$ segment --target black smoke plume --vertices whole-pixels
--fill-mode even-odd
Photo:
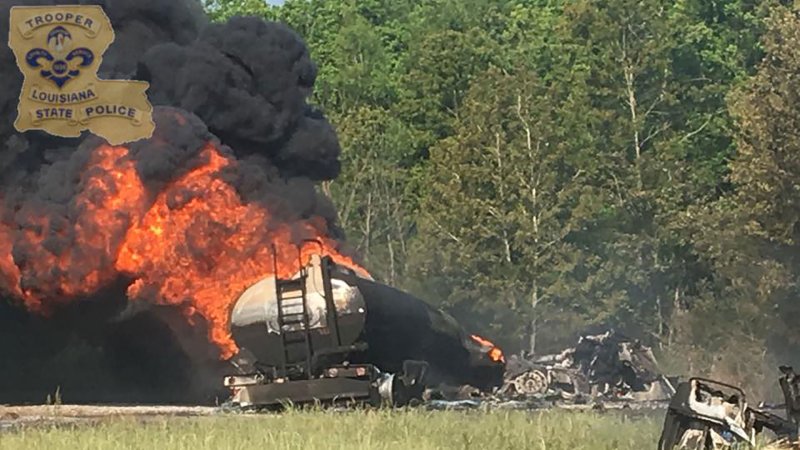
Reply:
[[[336,212],[330,201],[316,191],[316,182],[334,179],[340,171],[340,148],[335,132],[323,114],[308,102],[318,72],[301,37],[284,25],[255,18],[234,18],[225,23],[209,23],[198,0],[0,0],[0,36],[9,36],[9,11],[12,6],[84,4],[102,6],[115,29],[115,40],[104,56],[99,76],[106,79],[137,79],[150,82],[148,96],[155,107],[154,116],[157,126],[154,138],[128,145],[138,174],[151,196],[171,180],[193,167],[205,142],[216,142],[223,153],[233,154],[242,163],[226,175],[245,201],[265,203],[270,212],[288,221],[315,216],[324,218],[333,237],[343,237],[336,225]],[[168,313],[145,311],[126,319],[119,314],[127,308],[123,281],[60,311],[55,318],[41,319],[21,311],[7,293],[0,292],[0,350],[4,355],[0,369],[0,401],[42,401],[37,396],[53,390],[59,373],[77,365],[86,367],[79,358],[88,358],[101,368],[126,377],[98,377],[97,385],[75,401],[134,400],[117,394],[129,385],[150,386],[152,374],[181,381],[187,370],[174,346],[164,342],[197,342],[197,330],[189,332]],[[59,138],[35,131],[20,133],[13,128],[22,81],[11,50],[2,44],[0,54],[0,222],[11,232],[12,254],[21,271],[23,288],[36,289],[36,277],[26,276],[26,263],[42,251],[57,256],[67,251],[77,252],[73,230],[82,212],[74,200],[92,150],[103,141],[87,133],[76,139]],[[40,248],[33,248],[14,238],[39,226],[28,219],[30,209],[45,215],[51,225]],[[131,327],[153,336],[153,345],[133,341]],[[83,392],[79,375],[73,392]],[[48,373],[46,380],[25,374]],[[213,360],[201,351],[200,362]]]

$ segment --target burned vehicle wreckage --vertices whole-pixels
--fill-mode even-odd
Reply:
[[[567,349],[558,354],[530,357],[523,355],[514,355],[509,358],[505,384],[500,392],[504,395],[518,397],[545,397],[574,402],[593,400],[657,401],[669,399],[675,391],[670,380],[660,374],[655,357],[651,349],[638,341],[630,339],[616,331],[610,330],[602,334],[581,336],[575,347]]]
[[[225,378],[224,383],[231,391],[230,404],[245,408],[273,407],[289,402],[293,403],[354,401],[372,404],[389,403],[402,405],[421,398],[425,388],[442,384],[469,385],[489,391],[502,383],[505,365],[501,350],[478,336],[468,335],[453,318],[410,295],[369,279],[333,262],[330,258],[313,255],[309,264],[289,279],[266,277],[245,291],[235,303],[231,315],[231,332],[241,351],[230,360],[238,372]]]
[[[754,447],[756,443],[756,435],[767,429],[780,440],[791,442],[797,442],[800,429],[800,378],[791,367],[780,367],[782,374],[779,383],[785,399],[786,419],[764,409],[754,408],[748,404],[745,393],[738,387],[712,380],[701,378],[692,378],[680,384],[669,405],[658,446],[658,450],[711,450],[732,448],[742,446]]]

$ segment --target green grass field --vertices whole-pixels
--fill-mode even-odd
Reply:
[[[450,412],[412,410],[408,411],[355,411],[345,412],[323,411],[257,415],[228,415],[212,417],[158,419],[145,421],[133,419],[113,419],[95,426],[27,428],[0,434],[0,449],[46,449],[50,450],[71,449],[239,449],[243,450],[264,449],[457,449],[626,450],[655,448],[661,423],[660,415],[630,418],[618,413],[566,412],[562,411],[536,412]]]

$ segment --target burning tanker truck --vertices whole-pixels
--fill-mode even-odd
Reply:
[[[99,78],[147,81],[155,128],[152,137],[114,146],[90,133],[68,139],[37,131],[18,132],[13,126],[24,78],[9,47],[0,46],[0,153],[0,341],[8,348],[36,348],[0,362],[0,384],[20,391],[18,381],[35,384],[52,375],[52,386],[63,386],[63,370],[25,370],[22,361],[40,367],[72,339],[91,348],[103,369],[107,358],[114,377],[129,379],[131,371],[142,376],[120,387],[111,383],[105,390],[80,378],[67,391],[84,385],[88,401],[96,401],[99,390],[125,394],[133,388],[180,378],[179,385],[197,382],[205,392],[211,378],[217,387],[225,373],[215,374],[221,360],[234,362],[227,382],[238,400],[264,404],[282,400],[352,398],[374,399],[377,394],[417,395],[421,385],[470,384],[486,390],[501,383],[504,365],[501,351],[483,339],[468,335],[451,317],[416,298],[375,281],[341,250],[344,238],[333,203],[317,189],[320,183],[336,179],[341,170],[339,140],[323,112],[308,102],[318,73],[303,39],[285,25],[253,17],[235,17],[223,22],[210,22],[199,0],[161,1],[118,0],[101,3],[115,36],[96,69]],[[0,1],[0,36],[9,35],[10,6],[61,5],[53,0]],[[297,245],[308,238],[319,243],[319,249],[304,244],[299,259]],[[42,337],[41,341],[18,338],[14,330]],[[214,376],[200,376],[198,367],[213,367]],[[88,371],[82,364],[63,365]]]
[[[421,398],[425,389],[443,385],[452,386],[470,385],[484,391],[502,385],[505,361],[500,349],[479,336],[468,335],[452,317],[416,298],[315,254],[307,265],[291,278],[266,277],[246,290],[235,303],[231,315],[231,332],[241,351],[230,360],[238,373],[225,378],[225,383],[231,390],[233,404],[244,407],[275,406],[287,401],[296,403],[339,400],[402,405]]]

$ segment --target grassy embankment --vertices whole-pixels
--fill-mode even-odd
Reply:
[[[661,422],[660,416],[633,418],[614,413],[567,412],[553,411],[540,413],[522,412],[444,412],[410,411],[294,412],[278,415],[226,415],[215,417],[158,419],[145,421],[130,419],[112,419],[95,426],[30,428],[0,434],[0,446],[3,450],[120,449],[234,449],[249,450],[260,448],[273,450],[286,449],[454,449],[640,450],[655,447]]]

